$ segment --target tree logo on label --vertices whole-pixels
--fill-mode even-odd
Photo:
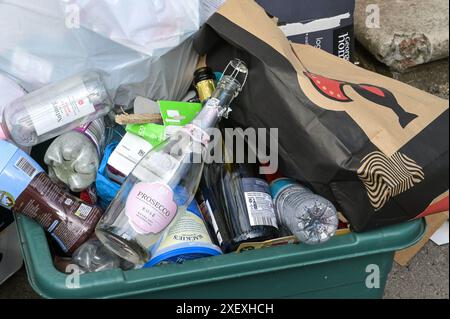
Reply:
[[[11,209],[15,204],[15,200],[13,196],[9,193],[5,191],[0,191],[0,205],[8,209]]]

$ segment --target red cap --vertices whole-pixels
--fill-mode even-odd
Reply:
[[[265,177],[268,183],[270,184],[274,181],[284,177],[278,170],[276,173],[272,174],[266,174]],[[271,164],[267,162],[268,163],[261,163],[261,166],[263,167],[267,167]]]
[[[276,180],[286,177],[284,176],[279,172],[275,172],[277,173],[266,175],[265,174],[267,182],[270,184]]]

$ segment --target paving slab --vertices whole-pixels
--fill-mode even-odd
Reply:
[[[438,246],[430,240],[425,246],[413,259],[407,267],[402,267],[396,264],[390,274],[385,293],[385,299],[449,299],[449,245]]]
[[[377,59],[396,71],[403,72],[415,66],[449,57],[449,0],[356,0],[355,23],[355,35],[365,48],[369,50]]]

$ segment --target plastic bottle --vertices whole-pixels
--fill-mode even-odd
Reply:
[[[315,194],[310,190],[304,186],[291,179],[285,178],[277,178],[271,184],[271,189],[274,200],[275,208],[279,225],[285,228],[297,237],[300,242],[313,245],[324,243],[333,237],[337,229],[339,221],[336,210],[332,203],[322,197]]]
[[[89,70],[38,90],[17,99],[6,106],[3,112],[3,120],[0,126],[0,139],[9,139],[21,146],[27,147],[36,145],[104,116],[112,110],[112,102],[104,83],[105,72],[95,70]]]
[[[94,237],[86,242],[77,249],[74,253],[72,257],[72,262],[79,266],[82,272],[88,273],[93,272],[98,272],[107,270],[118,269],[121,265],[121,261],[119,257],[107,249],[99,240]]]
[[[49,175],[51,179],[65,184],[69,186],[70,190],[77,193],[87,189],[95,182],[98,169],[106,140],[106,131],[103,119],[98,119],[92,122],[60,136],[53,142],[47,150],[44,159],[49,169]]]

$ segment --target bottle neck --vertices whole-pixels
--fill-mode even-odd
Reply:
[[[192,124],[196,125],[198,127],[203,130],[206,130],[210,128],[216,127],[222,116],[221,113],[222,109],[219,105],[215,105],[208,100],[200,113],[197,115]]]
[[[227,117],[231,110],[230,106],[234,99],[239,93],[241,86],[236,80],[230,77],[223,77],[219,83],[216,90],[213,93],[211,97],[204,104],[203,110],[199,113],[191,124],[187,126],[191,131],[194,127],[200,129],[200,135],[204,135],[204,132],[208,129],[216,127],[216,126],[222,117]]]
[[[196,85],[196,89],[199,96],[199,98],[202,103],[207,101],[213,94],[216,88],[216,87],[215,83],[213,79],[208,79],[197,83]]]

